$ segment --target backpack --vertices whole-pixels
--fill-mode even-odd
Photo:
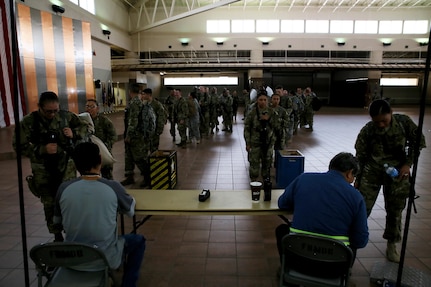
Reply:
[[[150,137],[154,135],[155,134],[156,126],[156,117],[153,109],[151,105],[149,104],[143,104],[139,115],[139,127],[145,138],[146,137]]]
[[[312,106],[313,111],[319,111],[322,106],[322,102],[317,96],[313,96],[311,103],[311,108]]]

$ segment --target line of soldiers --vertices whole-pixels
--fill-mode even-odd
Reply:
[[[235,91],[232,96],[230,90],[225,88],[219,96],[216,86],[211,88],[203,86],[195,87],[194,91],[190,92],[187,98],[183,98],[181,89],[177,88],[168,87],[169,94],[164,103],[168,115],[168,119],[170,123],[170,133],[175,143],[176,139],[176,130],[177,128],[181,139],[178,145],[183,148],[194,139],[196,143],[200,143],[200,136],[207,138],[209,135],[219,131],[219,117],[222,117],[223,131],[231,133],[232,129],[233,119],[236,118],[236,113],[238,106],[238,98]],[[192,130],[191,124],[197,120],[193,118],[198,114],[199,130],[199,136],[194,134],[187,136],[187,129]],[[194,106],[196,101],[199,106]]]
[[[308,86],[302,94],[302,89],[298,88],[296,94],[290,93],[280,85],[275,87],[275,92],[269,98],[268,89],[261,87],[258,92],[256,90],[251,92],[250,95],[245,97],[251,101],[246,103],[245,116],[244,137],[246,142],[246,149],[248,153],[248,159],[250,164],[249,175],[251,181],[256,181],[260,174],[263,180],[269,180],[274,150],[284,150],[292,141],[293,135],[297,133],[298,126],[303,127],[308,126],[307,130],[313,131],[313,123],[314,111],[311,104],[312,98],[316,96]]]

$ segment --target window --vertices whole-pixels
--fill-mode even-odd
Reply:
[[[178,86],[185,86],[212,85],[238,85],[238,77],[165,77],[164,80],[164,85],[169,86],[167,85]]]
[[[232,33],[254,33],[255,31],[255,25],[254,20],[232,20],[231,24],[232,26]]]
[[[378,21],[370,20],[356,20],[355,22],[354,29],[354,33],[359,34],[377,34],[378,28]]]
[[[402,21],[380,21],[379,24],[379,34],[401,34],[402,32]]]
[[[284,33],[304,33],[304,20],[281,20],[281,32]]]
[[[279,20],[256,20],[256,32],[259,33],[279,33]]]
[[[428,22],[427,20],[407,21],[408,20],[404,21],[403,32],[403,34],[424,34],[428,33]]]
[[[305,25],[305,29],[306,33],[328,33],[329,29],[329,21],[327,20],[306,20]]]
[[[381,78],[380,81],[380,86],[418,86],[418,78]]]
[[[93,14],[95,14],[95,7],[94,0],[71,0],[69,1],[79,6],[89,12]]]
[[[330,33],[353,33],[353,21],[351,20],[331,20],[330,23]]]
[[[230,31],[230,21],[228,20],[207,20],[207,33],[229,33]]]

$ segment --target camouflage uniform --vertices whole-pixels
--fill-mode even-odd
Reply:
[[[288,115],[288,120],[285,127],[286,137],[286,145],[292,142],[294,126],[294,121],[295,121],[294,117],[293,106],[292,97],[287,95],[283,95],[285,96],[281,96],[280,102],[280,106],[283,107]]]
[[[157,100],[153,99],[150,103],[153,109],[156,116],[156,129],[154,134],[151,139],[151,144],[150,151],[151,153],[158,150],[160,138],[160,135],[163,133],[164,127],[167,121],[166,113],[165,109],[161,103]]]
[[[233,111],[233,99],[231,95],[230,95],[228,91],[224,91],[222,97],[220,97],[220,106],[222,111],[223,123],[224,127],[223,131],[227,131],[232,132]]]
[[[150,144],[148,139],[144,139],[143,132],[140,126],[140,114],[143,104],[141,100],[137,95],[130,100],[127,116],[127,120],[126,137],[129,141],[128,143],[125,143],[125,176],[128,178],[133,177],[135,164],[138,168],[144,177],[148,176],[149,170],[148,159],[148,155],[150,148]]]
[[[176,104],[176,99],[174,95],[170,94],[169,94],[164,103],[168,115],[168,119],[170,123],[170,132],[171,136],[175,139],[176,132],[175,128],[174,113],[174,108]]]
[[[312,130],[313,128],[314,114],[315,113],[312,107],[312,103],[314,95],[312,93],[306,94],[304,93],[302,97],[302,101],[304,104],[304,109],[301,115],[300,120],[300,126],[304,126],[308,124],[310,129]]]
[[[174,108],[174,119],[177,124],[178,131],[180,135],[181,139],[181,141],[180,145],[185,147],[187,139],[186,131],[187,129],[187,122],[189,113],[188,109],[188,105],[186,99],[182,97],[181,96],[178,100],[177,98],[176,104]]]
[[[218,124],[219,124],[218,120],[219,102],[219,95],[215,92],[211,92],[213,93],[210,93],[209,115],[209,124],[211,132],[211,134],[214,134],[214,129],[215,127],[218,132]]]
[[[274,114],[277,120],[277,126],[276,124],[277,129],[274,129],[274,134],[275,138],[274,149],[277,150],[282,150],[287,144],[287,128],[289,124],[290,121],[288,112],[283,107],[279,106],[275,107],[277,108],[273,108]]]
[[[250,149],[248,155],[248,160],[250,164],[249,171],[249,176],[252,181],[256,180],[259,175],[260,167],[261,165],[261,174],[263,179],[270,177],[270,169],[272,162],[273,151],[275,139],[274,131],[278,128],[277,123],[278,120],[272,108],[267,108],[260,110],[257,106],[250,110],[245,120],[244,129],[244,137],[246,144]],[[258,120],[263,113],[268,113],[270,117],[268,121],[262,121]],[[266,124],[262,123],[266,122]]]
[[[99,114],[94,118],[92,119],[94,125],[95,131],[94,135],[100,139],[106,146],[108,150],[112,153],[112,148],[117,139],[117,134],[113,124],[111,120],[107,117],[103,115]],[[112,170],[113,172],[113,163],[108,165],[104,165],[101,169],[101,173],[102,177],[109,179],[113,179]]]
[[[23,155],[29,157],[31,165],[33,176],[34,189],[39,196],[44,207],[45,219],[50,233],[57,234],[61,233],[61,227],[54,225],[53,221],[54,211],[54,202],[58,187],[62,182],[76,177],[76,170],[71,155],[74,144],[78,141],[83,139],[87,134],[87,126],[73,113],[66,111],[59,111],[52,120],[48,120],[42,116],[40,112],[36,111],[26,115],[20,123],[20,136],[19,143],[15,143],[15,135],[13,138],[13,144],[15,151],[18,144],[20,145]],[[58,145],[56,154],[47,154],[46,148],[46,144],[55,141]],[[63,133],[64,127],[69,127],[73,132],[73,139],[66,137]],[[51,140],[47,138],[51,136]]]
[[[399,242],[401,239],[401,220],[402,212],[405,207],[406,199],[409,195],[410,185],[409,180],[398,178],[393,179],[386,174],[384,164],[398,168],[404,165],[412,166],[414,159],[414,148],[416,141],[417,126],[408,116],[404,115],[393,114],[391,124],[388,130],[384,133],[380,132],[373,122],[367,123],[361,130],[355,143],[356,155],[360,165],[360,169],[355,184],[365,199],[368,215],[370,214],[382,185],[385,200],[386,218],[386,225],[383,238],[393,242]],[[425,140],[423,136],[420,144],[420,148],[425,147]]]
[[[200,92],[197,99],[200,106],[201,113],[200,124],[200,133],[205,136],[208,136],[209,132],[210,124],[210,109],[209,107],[211,102],[211,98],[208,94],[207,92]]]

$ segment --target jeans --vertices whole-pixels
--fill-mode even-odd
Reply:
[[[124,271],[122,283],[122,287],[136,287],[139,275],[141,264],[143,260],[145,248],[145,239],[143,235],[137,234],[127,234],[122,236],[125,240],[125,244],[123,254],[125,258],[124,265]]]

